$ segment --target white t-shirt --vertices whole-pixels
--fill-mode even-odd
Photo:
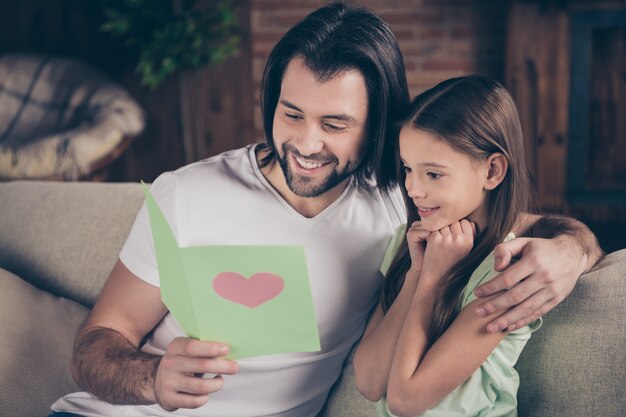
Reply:
[[[168,414],[157,405],[143,406],[114,406],[100,401],[87,393],[76,393],[65,396],[52,406],[52,410],[73,412],[87,416],[162,416],[171,415],[194,416],[315,416],[323,406],[330,389],[340,374],[345,358],[364,330],[369,312],[377,301],[377,292],[381,281],[379,268],[388,244],[396,228],[405,221],[405,209],[398,189],[386,195],[377,190],[371,182],[371,194],[356,186],[353,179],[338,199],[314,218],[305,218],[297,212],[274,190],[261,173],[255,158],[255,145],[210,158],[161,175],[152,185],[151,191],[167,219],[180,247],[211,245],[304,245],[321,346],[321,352],[273,355],[239,360],[240,372],[235,376],[224,376],[224,386],[221,391],[211,394],[206,405],[197,409],[182,409]],[[160,286],[153,241],[145,203],[139,213],[119,258],[131,272],[152,285]],[[185,335],[171,314],[167,314],[141,350],[162,355],[173,338]]]

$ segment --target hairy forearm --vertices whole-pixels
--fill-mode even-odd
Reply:
[[[119,333],[112,329],[96,327],[81,332],[78,336],[75,344],[72,371],[74,378],[82,388],[103,400],[112,404],[125,405],[150,404],[155,403],[153,387],[159,363],[161,357],[142,352]]]
[[[557,238],[573,246],[580,251],[582,264],[582,273],[586,272],[592,268],[602,257],[603,253],[595,236],[587,226],[581,222],[575,219],[563,216],[555,215],[544,215],[538,220],[526,231],[525,235],[529,237],[533,237],[550,239]]]

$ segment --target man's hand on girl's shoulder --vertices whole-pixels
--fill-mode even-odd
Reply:
[[[529,238],[519,238],[499,244],[494,250],[495,260],[495,269],[502,272],[492,280],[476,288],[475,295],[481,299],[502,292],[499,296],[479,305],[475,312],[480,317],[502,310],[511,309],[487,326],[487,331],[493,333],[500,331],[512,331],[533,322],[551,310],[570,294],[584,268],[584,261],[576,262],[575,260],[584,258],[581,248],[571,243],[569,237],[561,236],[553,239]],[[519,257],[519,262],[511,262],[514,257]]]

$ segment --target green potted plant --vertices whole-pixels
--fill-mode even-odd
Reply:
[[[240,40],[235,14],[235,8],[231,1],[183,0],[103,0],[104,21],[99,29],[124,42],[136,58],[136,69],[142,84],[155,89],[170,75],[182,69],[199,67],[209,64],[221,62],[237,51]]]

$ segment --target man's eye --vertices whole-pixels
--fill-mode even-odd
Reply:
[[[428,172],[427,175],[433,179],[439,179],[441,176],[441,174],[432,172]]]
[[[344,127],[334,125],[329,123],[325,123],[324,125],[328,130],[337,132],[340,131],[344,130]]]
[[[407,166],[403,166],[403,170],[407,173],[411,172],[411,168]]]
[[[299,120],[303,118],[301,116],[297,114],[285,113],[286,117],[292,120]]]

